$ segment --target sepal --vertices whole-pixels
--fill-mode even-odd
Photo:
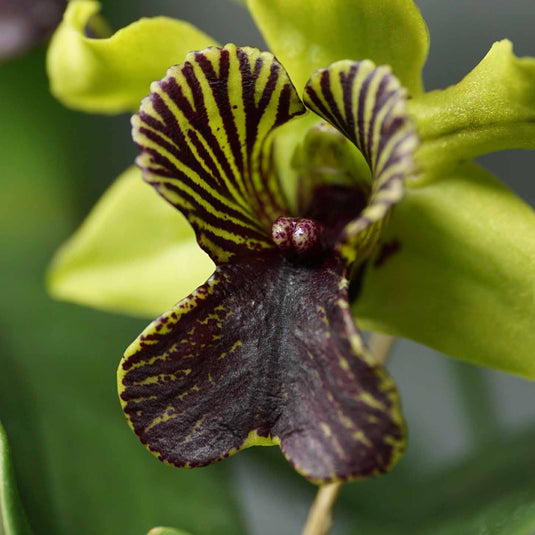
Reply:
[[[136,110],[142,98],[148,94],[151,81],[162,78],[168,66],[182,62],[188,51],[216,44],[216,41],[188,23],[164,17],[140,19],[106,38],[94,38],[88,29],[100,10],[100,3],[93,0],[72,0],[68,4],[63,20],[54,35],[48,51],[47,68],[52,93],[67,106],[87,112],[116,113]]]

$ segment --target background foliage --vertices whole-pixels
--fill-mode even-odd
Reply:
[[[130,141],[128,118],[91,117],[65,110],[48,95],[43,49],[0,66],[0,381],[0,416],[10,440],[20,492],[35,534],[143,534],[155,525],[170,525],[198,534],[297,533],[315,490],[289,468],[276,449],[256,448],[220,465],[192,472],[173,470],[155,461],[134,439],[119,408],[115,388],[115,369],[124,348],[140,331],[145,323],[49,300],[43,288],[44,271],[54,250],[76,227],[108,184],[130,163],[135,152]],[[527,534],[535,530],[535,387],[526,381],[450,361],[425,348],[403,341],[395,350],[390,368],[401,389],[412,440],[406,457],[391,475],[369,483],[353,484],[344,489],[336,513],[336,533],[386,534]],[[507,36],[515,42],[517,53],[535,55],[530,22],[535,16],[535,6],[522,0],[455,2],[419,1],[433,38],[426,85],[431,89],[453,83],[482,57],[493,41]],[[262,45],[243,9],[220,0],[135,2],[120,0],[104,6],[116,28],[142,15],[165,13],[189,19],[222,42]],[[533,204],[535,187],[530,179],[533,156],[516,151],[487,158],[483,161]]]

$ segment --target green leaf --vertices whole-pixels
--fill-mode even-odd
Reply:
[[[115,113],[137,109],[142,98],[147,95],[151,81],[162,78],[169,66],[182,62],[187,52],[216,44],[215,40],[200,31],[188,23],[164,17],[146,18],[133,23],[108,38],[93,38],[86,35],[86,29],[100,9],[99,2],[91,0],[74,0],[69,3],[62,22],[55,33],[49,48],[47,66],[52,93],[67,106],[89,112]]]
[[[401,463],[399,469],[382,478],[368,482],[365,486],[357,485],[348,486],[343,490],[340,500],[340,514],[345,509],[355,520],[359,531],[371,535],[480,535],[532,535],[535,529],[535,466],[533,452],[535,432],[530,430],[511,437],[498,439],[478,450],[451,468],[434,474],[418,475],[420,466]]]
[[[427,28],[419,10],[411,0],[329,0],[247,0],[248,7],[271,49],[288,71],[297,88],[301,90],[312,73],[317,69],[326,67],[332,63],[342,59],[358,60],[369,59],[378,65],[387,64],[392,66],[394,73],[414,97],[422,92],[421,71],[427,55],[429,44]]]
[[[362,327],[409,338],[461,359],[535,379],[535,331],[532,326],[535,313],[535,214],[531,208],[487,172],[474,164],[464,164],[449,175],[425,187],[407,189],[405,197],[394,212],[385,240],[386,245],[369,265],[364,277],[363,290],[354,307],[354,311]]]
[[[132,315],[153,317],[161,313],[205,282],[213,271],[213,263],[196,243],[193,231],[183,216],[155,193],[153,189],[142,180],[140,171],[133,166],[120,176],[97,204],[81,227],[56,254],[48,274],[48,288],[53,297],[107,310],[124,312]]]
[[[16,484],[14,470],[11,461],[10,451],[5,432],[0,423],[0,532],[6,535],[29,535],[31,531],[22,507]]]
[[[505,40],[496,43],[478,66],[459,83],[444,90],[433,91],[409,103],[409,112],[415,117],[422,143],[418,158],[426,169],[473,158],[486,153],[509,148],[535,148],[535,58],[517,58],[513,53],[512,43]]]

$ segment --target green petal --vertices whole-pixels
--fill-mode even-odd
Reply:
[[[10,452],[5,431],[0,423],[0,533],[7,535],[30,535],[31,531],[22,507],[16,485],[15,476],[11,460]]]
[[[358,217],[347,224],[338,241],[337,249],[348,262],[361,261],[369,255],[377,243],[387,218],[393,206],[402,198],[405,180],[412,175],[414,166],[413,158],[418,142],[414,125],[406,112],[406,90],[386,66],[375,67],[371,61],[353,62],[344,59],[314,73],[305,87],[305,104],[336,127],[360,150],[372,173],[371,193],[367,204]]]
[[[162,78],[169,66],[181,62],[189,51],[216,44],[215,40],[185,22],[163,17],[141,19],[120,30],[109,38],[97,39],[86,36],[87,28],[101,8],[99,2],[91,0],[72,0],[68,6],[63,19],[53,38],[48,52],[47,65],[52,93],[67,106],[89,112],[115,113],[135,110],[144,96],[148,94],[151,81]]]
[[[427,55],[429,44],[427,28],[419,10],[411,0],[316,0],[248,0],[248,6],[272,51],[287,69],[298,89],[303,87],[313,71],[343,59],[359,60],[370,59],[376,63],[391,65],[395,74],[413,96],[422,93],[421,71]]]
[[[488,173],[474,164],[465,164],[450,175],[424,188],[409,189],[393,215],[382,250],[370,265],[365,275],[362,293],[355,304],[354,311],[363,327],[409,338],[460,359],[535,379],[535,330],[532,325],[535,314],[535,214],[531,208]]]
[[[505,40],[495,44],[478,66],[459,83],[444,90],[434,91],[409,103],[409,112],[415,117],[422,143],[418,158],[426,167],[449,164],[494,151],[513,148],[535,148],[535,58],[517,58],[513,53],[512,43]]]
[[[234,255],[274,247],[271,237],[271,225],[278,217],[288,213],[288,204],[282,190],[274,164],[271,133],[278,127],[306,111],[285,71],[271,54],[252,48],[240,48],[228,43],[224,48],[211,48],[189,54],[184,64],[171,67],[164,79],[151,85],[151,93],[142,103],[139,113],[132,118],[133,138],[142,151],[136,160],[146,180],[168,201],[185,215],[195,230],[200,244],[216,262],[224,262]]]
[[[82,226],[56,254],[48,276],[49,290],[54,297],[112,311],[118,311],[146,317],[153,317],[169,307],[203,283],[213,270],[212,262],[196,243],[192,229],[183,216],[167,204],[142,180],[140,170],[130,167],[104,195]]]

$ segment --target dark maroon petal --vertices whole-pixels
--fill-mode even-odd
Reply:
[[[329,256],[321,266],[312,268],[287,261],[278,253],[269,253],[253,259],[221,266],[206,284],[150,325],[127,351],[119,369],[119,390],[124,410],[135,432],[146,446],[161,460],[179,466],[202,466],[224,458],[259,441],[279,443],[283,452],[299,472],[309,479],[318,482],[365,477],[388,470],[399,457],[404,445],[403,428],[395,387],[383,368],[375,364],[364,348],[347,302],[347,282],[343,276],[344,268]]]
[[[22,54],[34,46],[44,41],[59,23],[66,6],[66,0],[0,0],[0,61],[8,59]]]

